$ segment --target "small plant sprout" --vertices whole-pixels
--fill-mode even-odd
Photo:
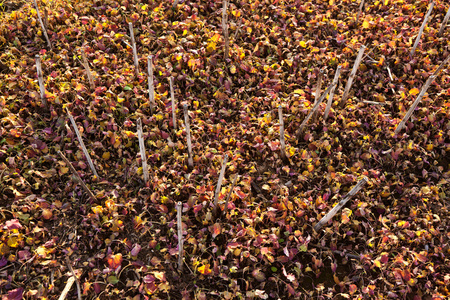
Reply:
[[[81,147],[84,154],[93,173],[96,177],[97,178],[99,178],[99,176],[95,168],[88,151],[83,141],[80,133],[73,117],[70,113],[68,109],[66,108],[67,113],[74,129]]]
[[[189,117],[187,104],[184,104],[183,108],[184,110],[184,114],[186,130],[187,139],[188,151],[188,164],[190,167],[194,167],[193,166],[192,147],[190,130]]]
[[[317,232],[321,228],[332,218],[333,218],[336,213],[357,193],[360,191],[363,186],[367,183],[368,179],[369,178],[365,177],[364,178],[360,180],[352,190],[335,206],[314,226],[314,230]]]
[[[81,49],[81,53],[82,59],[83,60],[82,64],[86,71],[86,72],[89,82],[91,90],[93,90],[95,89],[95,85],[93,77],[89,67],[89,64],[84,51],[85,50]]]
[[[179,253],[178,260],[178,267],[180,272],[182,271],[183,267],[183,240],[182,221],[182,203],[183,202],[179,201],[176,206],[177,208],[177,226],[178,246]]]
[[[178,130],[177,129],[176,118],[175,101],[174,91],[173,84],[173,77],[170,77],[169,80],[171,96],[172,115],[172,120],[174,131]]]
[[[411,48],[410,57],[412,58],[419,43],[424,30],[429,17],[430,17],[432,11],[435,4],[436,3],[432,2],[423,21],[423,22],[419,30],[419,32],[412,49]]]
[[[416,99],[411,106],[402,120],[397,127],[394,133],[394,134],[398,134],[402,129],[405,125],[406,123],[412,115],[414,111],[423,97],[428,88],[432,82],[436,77],[436,75],[431,75],[428,79],[422,88],[421,92],[419,94]]]
[[[128,23],[129,27],[132,46],[134,61],[136,77],[137,76],[139,75],[139,67],[138,60],[137,51],[134,34],[133,26],[132,22],[130,22]]]
[[[44,35],[47,42],[49,48],[52,49],[52,46],[47,33],[46,27],[41,17],[38,5],[36,0],[34,0],[34,4],[36,9],[36,11],[40,25],[41,25],[42,31]]]
[[[154,89],[153,70],[153,62],[152,64],[153,56],[151,55],[149,55],[147,59],[148,65],[148,83],[149,99],[151,110],[153,111],[156,106]]]
[[[343,107],[345,104],[349,94],[354,78],[358,69],[364,53],[366,46],[362,45],[359,50],[358,54],[349,77],[345,88],[344,93],[340,102],[340,106]]]
[[[40,97],[42,102],[47,109],[48,106],[46,99],[45,90],[45,89],[41,64],[40,56],[38,55],[35,56],[36,60],[36,65],[38,81],[40,89]]]
[[[333,102],[334,92],[336,87],[338,83],[339,78],[341,69],[341,65],[339,65],[336,70],[336,72],[334,78],[332,82],[333,86],[331,90],[330,91],[328,99],[327,104],[324,115],[324,121],[327,119]]]
[[[147,183],[149,179],[148,169],[147,162],[146,154],[145,150],[145,146],[144,142],[143,133],[142,122],[140,118],[137,121],[137,127],[139,143],[141,157],[142,163],[143,172],[144,178],[145,183]]]
[[[221,169],[219,177],[216,188],[214,202],[214,214],[216,215],[218,211],[218,200],[221,189],[222,183],[224,177],[226,166],[228,160],[228,156],[229,155],[225,154],[223,160]]]
[[[285,149],[285,143],[284,126],[284,122],[283,117],[282,106],[280,105],[278,106],[278,110],[280,129],[280,136],[281,154],[284,159],[286,156]]]

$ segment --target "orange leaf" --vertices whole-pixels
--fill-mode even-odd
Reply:
[[[117,253],[119,254],[111,255],[109,256],[107,260],[110,267],[110,268],[115,269],[122,265],[121,264],[123,259],[122,260],[122,255],[121,253]]]
[[[210,227],[210,230],[212,234],[213,239],[214,238],[221,233],[221,227],[219,223],[216,223]]]
[[[419,89],[415,88],[414,88],[410,90],[409,93],[411,95],[416,95],[420,92]]]
[[[210,264],[205,264],[207,265],[204,265],[198,268],[198,270],[201,274],[206,275],[208,275],[212,273],[212,270],[210,268]]]

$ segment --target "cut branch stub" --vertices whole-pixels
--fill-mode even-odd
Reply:
[[[175,100],[173,84],[173,77],[170,77],[169,80],[170,87],[171,99],[172,115],[172,119],[174,131],[176,131],[177,127],[176,120]]]
[[[93,90],[95,89],[95,85],[93,77],[89,67],[89,64],[84,51],[83,49],[80,50],[83,61],[83,63],[82,63],[86,71],[88,78],[91,90]]]
[[[135,70],[136,76],[140,75],[139,74],[139,67],[138,60],[137,51],[134,34],[133,26],[132,22],[129,22],[128,25],[129,25],[130,35],[132,43],[132,47],[134,60]]]
[[[349,94],[353,81],[360,64],[363,55],[366,48],[366,46],[362,45],[359,51],[353,67],[350,75],[345,88],[344,93],[341,100],[340,105],[342,107],[344,106]]]
[[[49,48],[52,49],[52,45],[50,41],[48,36],[46,27],[41,17],[38,5],[36,1],[37,0],[34,0],[34,2],[38,18],[39,21],[42,29],[42,31],[44,35],[47,42]]]
[[[418,46],[419,43],[424,30],[429,17],[430,17],[432,10],[435,4],[436,3],[432,2],[429,8],[422,24],[420,28],[419,32],[412,49],[411,50],[410,54],[411,58],[413,56],[417,46]]]
[[[183,267],[183,241],[182,220],[182,202],[180,201],[178,202],[177,203],[177,230],[179,254],[178,259],[178,265],[179,271],[182,271]]]
[[[156,106],[154,89],[153,70],[153,65],[152,61],[153,57],[152,55],[149,55],[147,60],[148,64],[148,83],[149,99],[151,110],[153,111]]]
[[[41,64],[40,56],[38,55],[35,56],[36,60],[36,65],[38,81],[40,89],[40,97],[42,102],[47,109],[48,107],[48,105],[46,100],[45,89]]]
[[[450,7],[449,7],[442,23],[439,31],[438,36],[441,36],[443,32],[445,29],[447,23],[450,17]]]
[[[192,146],[190,130],[190,125],[189,121],[188,108],[186,104],[185,103],[183,107],[184,111],[184,114],[186,130],[187,139],[188,151],[188,165],[191,167],[193,167],[192,147]]]
[[[365,177],[364,178],[360,180],[352,190],[334,207],[314,226],[314,230],[317,232],[321,228],[332,218],[333,218],[336,213],[357,193],[361,190],[362,187],[367,183],[368,179],[369,178]]]
[[[143,135],[143,131],[141,119],[139,118],[137,121],[137,127],[139,143],[140,148],[140,152],[142,163],[143,172],[144,178],[145,183],[147,183],[149,179],[148,168],[147,164],[147,160],[146,156],[145,147]]]
[[[327,104],[324,115],[324,121],[327,119],[333,102],[334,92],[338,82],[340,74],[341,69],[341,65],[339,65],[336,70],[335,76],[332,83],[333,85],[332,89],[330,91],[328,99]]]
[[[216,214],[218,210],[218,200],[225,172],[227,162],[228,158],[228,155],[225,154],[224,156],[222,165],[221,170],[216,188],[214,202],[214,214]]]

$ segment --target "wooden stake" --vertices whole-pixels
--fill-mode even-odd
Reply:
[[[450,55],[447,56],[447,57],[441,64],[433,73],[432,75],[437,76],[439,73],[450,60]]]
[[[156,106],[156,104],[154,94],[154,90],[153,71],[153,65],[152,61],[153,57],[152,55],[149,55],[147,60],[148,62],[148,82],[149,98],[151,110],[153,111]]]
[[[229,56],[229,41],[228,22],[228,13],[227,15],[228,0],[223,0],[222,19],[222,28],[224,36],[225,45],[224,54],[224,59],[227,59]]]
[[[354,78],[358,69],[364,52],[366,48],[366,46],[362,45],[360,49],[356,59],[352,70],[348,80],[345,88],[344,93],[341,100],[340,105],[342,107],[344,106],[346,101],[348,97],[349,92],[351,88]]]
[[[145,146],[143,136],[143,132],[141,119],[139,118],[137,121],[137,127],[138,135],[142,164],[144,179],[145,183],[147,183],[149,179],[148,169],[147,162],[146,154],[145,150]]]
[[[47,42],[49,48],[52,49],[52,46],[48,36],[46,28],[44,23],[42,19],[40,14],[38,5],[36,1],[37,0],[33,0],[35,5],[38,18],[39,21],[42,29],[42,31],[44,35]]]
[[[321,95],[322,82],[324,70],[322,68],[319,72],[318,78],[315,91],[315,101],[313,106],[316,104]],[[317,112],[318,111],[314,112],[313,117],[314,121],[317,117]]]
[[[81,54],[83,61],[83,63],[82,63],[86,71],[90,86],[91,90],[95,90],[95,85],[94,80],[89,67],[88,61],[86,57],[85,53],[83,49],[81,49]]]
[[[366,0],[361,0],[360,4],[359,9],[356,20],[356,24],[360,23],[359,22],[359,19],[360,15],[362,12],[364,7],[365,1]]]
[[[410,57],[412,58],[416,49],[416,48],[418,45],[424,30],[429,17],[435,4],[433,1],[430,6],[422,24],[420,28],[419,33],[414,44],[412,49],[410,53]]]
[[[360,180],[354,188],[346,195],[344,199],[340,201],[337,205],[333,207],[331,211],[324,216],[314,227],[314,229],[316,232],[332,218],[334,217],[334,216],[351,198],[352,197],[367,183],[368,179],[369,178],[365,177],[364,178]]]
[[[221,187],[225,172],[227,160],[228,160],[228,156],[226,153],[224,156],[220,174],[219,177],[216,188],[214,202],[214,215],[216,215],[218,211],[218,200]]]
[[[65,300],[65,297],[66,299],[68,293],[73,285],[74,282],[76,281],[74,276],[71,276],[68,280],[65,287],[60,296],[58,300]]]
[[[309,120],[313,114],[318,108],[321,103],[332,88],[335,85],[333,84],[329,86],[319,99],[318,101],[313,107],[310,112],[301,124],[297,132],[297,138],[299,138],[301,133],[303,132],[304,127]]]
[[[324,115],[324,121],[327,119],[330,111],[333,100],[335,88],[336,88],[339,78],[341,69],[341,65],[339,65],[336,70],[336,72],[334,78],[332,82],[333,86],[331,90],[330,91],[328,99],[327,104]]]
[[[174,131],[178,130],[177,129],[176,118],[175,101],[174,93],[173,82],[173,77],[170,77],[169,80],[171,96],[172,115],[172,119]]]
[[[133,26],[132,22],[129,22],[128,25],[129,25],[130,35],[132,43],[132,47],[133,53],[134,61],[136,76],[140,75],[139,74],[139,67],[138,60],[137,51],[134,34]]]
[[[433,75],[428,78],[428,79],[422,88],[422,89],[418,96],[402,120],[397,127],[394,133],[394,134],[398,134],[400,131],[405,125],[408,120],[412,115],[415,109],[424,95],[428,88],[432,82],[436,77],[437,76]]]
[[[80,133],[73,117],[70,113],[68,109],[66,108],[67,113],[69,117],[73,127],[75,131],[79,142],[85,156],[92,171],[96,177],[96,178],[100,178],[99,177],[98,173],[97,173],[90,156],[86,147],[83,141]]]
[[[79,281],[72,267],[68,258],[66,256],[66,261],[67,265],[70,270],[72,274],[72,277],[75,278],[76,286],[77,286],[77,290],[78,300],[81,300],[81,290]]]
[[[442,23],[439,31],[438,36],[441,36],[443,32],[445,29],[447,23],[450,17],[450,7],[449,7]]]
[[[188,164],[190,167],[194,167],[193,166],[192,147],[190,129],[189,118],[187,105],[185,103],[183,107],[184,111],[184,114],[186,130],[187,137],[188,153]]]
[[[57,152],[61,157],[69,168],[74,176],[75,176],[79,184],[81,184],[82,188],[87,192],[90,198],[95,201],[97,200],[96,198],[86,185],[81,178],[78,173],[70,162],[59,149]]]
[[[284,127],[284,123],[283,116],[282,107],[280,104],[278,107],[278,111],[280,127],[280,136],[281,154],[283,159],[286,158],[285,142]]]
[[[240,175],[236,174],[233,180],[233,182],[230,190],[226,199],[225,204],[224,210],[227,210],[228,208],[229,199],[230,199],[232,193],[237,182],[237,180],[239,176]]]
[[[40,97],[42,102],[47,109],[48,107],[48,105],[46,100],[45,89],[41,64],[40,56],[37,53],[35,57],[36,59],[36,65],[38,81],[40,89]]]
[[[178,202],[177,203],[177,225],[178,233],[177,231],[178,241],[179,252],[178,263],[179,271],[181,272],[183,268],[183,241],[182,222],[182,218],[181,220],[182,214],[182,202],[180,201]]]

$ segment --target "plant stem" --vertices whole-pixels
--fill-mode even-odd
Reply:
[[[417,47],[419,43],[424,30],[429,17],[435,4],[433,1],[430,6],[422,24],[420,28],[419,33],[416,39],[412,49],[410,53],[410,57],[412,58]]]
[[[149,179],[148,169],[147,162],[146,154],[145,150],[145,146],[143,137],[143,133],[142,122],[140,118],[137,121],[137,127],[138,135],[142,164],[144,179],[145,183],[147,183]]]
[[[218,200],[221,188],[222,182],[224,177],[228,156],[229,155],[225,154],[223,160],[221,170],[217,184],[215,193],[214,204],[214,214],[216,214],[218,210]]]
[[[132,43],[132,47],[134,60],[135,70],[136,76],[140,75],[139,74],[139,69],[138,60],[137,51],[134,34],[133,26],[132,22],[129,22],[128,25],[129,25],[130,35]]]
[[[43,74],[42,72],[40,56],[38,55],[36,55],[36,65],[38,81],[40,89],[40,97],[42,102],[47,109],[48,107],[48,105],[46,100],[45,89],[43,78]]]
[[[179,271],[181,272],[183,268],[183,241],[182,222],[182,218],[181,220],[182,214],[182,202],[180,201],[178,202],[177,203],[177,231],[179,252],[178,263]]]
[[[336,88],[339,78],[341,69],[341,65],[339,65],[336,70],[335,76],[332,82],[333,86],[331,90],[330,91],[328,99],[327,104],[324,115],[324,121],[327,119],[330,111],[333,100],[335,88]]]
[[[152,55],[149,55],[147,60],[148,62],[148,82],[149,98],[151,110],[153,111],[156,106],[156,104],[154,94],[154,89],[153,70],[153,65],[152,61],[153,57]]]
[[[194,167],[193,166],[192,147],[190,129],[189,118],[187,105],[185,103],[183,107],[184,111],[184,114],[186,130],[187,137],[188,153],[188,164],[190,167]]]
[[[38,18],[39,21],[42,29],[42,31],[44,35],[47,42],[49,48],[52,49],[52,46],[48,36],[46,28],[40,14],[38,5],[36,1],[37,0],[33,0],[35,5]]]
[[[346,101],[353,82],[355,76],[360,64],[364,52],[366,48],[366,46],[362,45],[359,51],[352,70],[348,80],[341,100],[340,105],[342,107],[344,106]]]

